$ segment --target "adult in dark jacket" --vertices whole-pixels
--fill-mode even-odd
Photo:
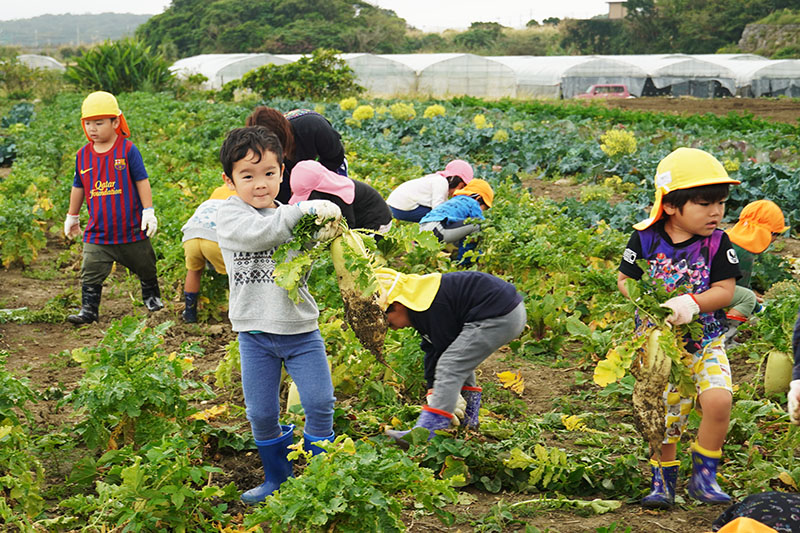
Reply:
[[[307,200],[328,200],[338,205],[350,228],[358,228],[374,230],[380,233],[388,231],[392,221],[392,213],[380,193],[368,184],[338,174],[326,168],[318,161],[299,161],[291,172],[290,183],[293,194],[289,201],[290,205]]]
[[[288,203],[291,196],[290,181],[291,171],[298,162],[306,160],[317,160],[326,168],[346,176],[347,172],[344,147],[340,135],[326,118],[320,114],[306,109],[298,109],[283,113],[273,108],[258,105],[246,120],[246,126],[265,126],[276,134],[284,150],[284,161],[285,167],[280,191],[276,199],[283,204]]]

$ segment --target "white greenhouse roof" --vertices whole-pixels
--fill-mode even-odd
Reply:
[[[65,67],[57,60],[49,56],[30,54],[22,54],[17,56],[17,60],[28,67],[34,69],[40,69],[64,71]]]
[[[389,57],[363,53],[346,53],[339,55],[355,73],[357,83],[366,88],[371,95],[385,97],[413,94],[416,90],[417,75],[415,71],[410,67]]]
[[[462,95],[491,98],[514,97],[516,92],[516,76],[511,68],[490,58],[471,54],[390,54],[379,56],[396,61],[414,70],[417,75],[416,92],[421,95],[440,97],[448,97]]]
[[[203,86],[209,89],[219,89],[226,83],[240,78],[249,71],[264,65],[271,64],[278,65],[288,63],[286,59],[271,54],[255,53],[246,54],[203,54],[181,59],[175,62],[170,68],[177,76],[184,78],[194,74],[201,74],[209,79]]]
[[[702,60],[693,56],[678,54],[670,55],[636,55],[602,56],[627,62],[640,68],[646,72],[656,88],[663,88],[689,82],[716,81],[733,95],[735,91],[735,74],[731,69],[723,65]]]
[[[632,94],[640,95],[647,76],[646,72],[633,64],[603,56],[495,56],[490,59],[503,63],[514,71],[517,78],[517,98],[529,97],[570,98],[587,90],[590,85],[601,83],[625,83]]]

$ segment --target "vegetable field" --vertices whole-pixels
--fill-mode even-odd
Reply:
[[[757,260],[753,284],[768,303],[756,322],[739,327],[738,345],[729,352],[735,388],[732,418],[720,471],[720,486],[736,498],[767,490],[799,491],[800,481],[800,427],[789,425],[784,394],[766,396],[762,380],[769,351],[790,351],[790,336],[800,299],[797,232],[800,227],[800,160],[797,123],[761,119],[752,114],[675,114],[578,104],[479,100],[298,102],[281,100],[228,103],[140,92],[118,96],[150,176],[160,229],[153,241],[166,308],[149,316],[141,301],[137,279],[119,267],[106,282],[98,323],[76,329],[64,320],[79,305],[81,244],[64,240],[62,230],[77,149],[86,142],[77,119],[83,95],[66,93],[30,109],[1,102],[0,146],[15,157],[12,168],[0,168],[0,437],[0,522],[11,531],[272,531],[691,532],[707,531],[723,508],[697,504],[684,494],[690,466],[688,447],[700,420],[695,412],[679,449],[678,507],[670,511],[643,511],[637,502],[648,486],[648,444],[636,429],[633,411],[634,377],[623,373],[602,389],[593,381],[596,366],[633,334],[633,315],[616,288],[616,269],[633,223],[647,216],[657,161],[681,145],[711,151],[742,184],[732,189],[725,221],[731,223],[747,202],[766,197],[780,204],[792,229]],[[320,327],[330,358],[337,400],[333,427],[338,436],[325,455],[296,460],[295,476],[261,506],[246,509],[239,501],[239,493],[260,483],[261,467],[244,413],[236,340],[225,317],[227,279],[204,274],[198,325],[180,322],[184,268],[180,227],[222,179],[217,153],[227,131],[240,125],[258,102],[284,110],[305,106],[323,113],[343,135],[352,177],[369,182],[386,196],[400,182],[440,169],[452,158],[467,159],[495,189],[495,200],[480,233],[473,267],[512,281],[524,296],[529,321],[522,335],[479,367],[478,382],[485,392],[479,432],[460,429],[402,451],[382,434],[388,426],[409,428],[417,418],[425,394],[419,338],[410,329],[387,333],[382,356],[391,368],[381,365],[345,325],[344,309],[329,254],[318,254],[308,282],[321,310]],[[448,250],[412,225],[397,224],[383,241],[364,240],[372,253],[394,269],[418,273],[457,270]],[[284,423],[304,424],[297,405],[286,412]]]

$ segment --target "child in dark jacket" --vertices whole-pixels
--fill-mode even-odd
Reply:
[[[391,227],[392,217],[391,211],[379,192],[366,183],[335,173],[316,161],[301,161],[295,165],[291,173],[291,188],[293,194],[288,203],[293,204],[307,200],[329,200],[339,207],[350,228],[355,229],[359,228],[373,230],[379,233],[385,233]]]
[[[387,268],[380,268],[376,272],[389,326],[394,329],[413,327],[422,337],[421,347],[425,353],[424,372],[429,392],[428,401],[414,427],[428,428],[432,439],[435,430],[449,428],[461,395],[466,401],[464,426],[477,429],[482,389],[477,386],[474,369],[495,351],[518,336],[526,325],[526,313],[522,298],[513,285],[487,273],[471,271],[421,275],[401,273]],[[402,446],[408,446],[403,438],[409,431],[390,431],[386,433]]]

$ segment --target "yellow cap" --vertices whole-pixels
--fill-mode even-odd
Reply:
[[[655,179],[655,199],[649,217],[633,226],[636,230],[644,230],[660,219],[663,214],[662,198],[674,190],[686,189],[715,184],[738,184],[740,181],[729,178],[727,173],[722,164],[709,153],[699,149],[681,147],[677,149],[662,159],[657,168]]]
[[[441,281],[441,273],[435,273],[424,275],[402,273],[389,268],[376,268],[375,273],[379,288],[380,296],[379,300],[381,307],[385,310],[392,302],[399,302],[411,310],[419,312],[427,310],[438,292]]]
[[[126,137],[131,134],[124,116],[119,108],[116,98],[110,93],[103,91],[97,91],[88,95],[83,102],[81,109],[81,120],[89,119],[114,118],[119,117],[119,124],[115,131],[119,135]],[[91,140],[82,122],[87,139]]]
[[[220,200],[224,200],[228,198],[237,194],[236,191],[229,189],[227,185],[221,185],[214,190],[209,198],[213,200],[216,199]]]
[[[768,200],[757,200],[746,205],[742,210],[735,226],[726,232],[733,243],[754,254],[759,254],[766,250],[772,240],[772,233],[783,233],[790,227],[785,225],[784,216],[779,206]]]
[[[488,207],[492,206],[494,194],[490,184],[484,180],[476,178],[471,180],[464,188],[457,190],[452,194],[457,195],[468,195],[477,194],[481,197],[483,201]]]

